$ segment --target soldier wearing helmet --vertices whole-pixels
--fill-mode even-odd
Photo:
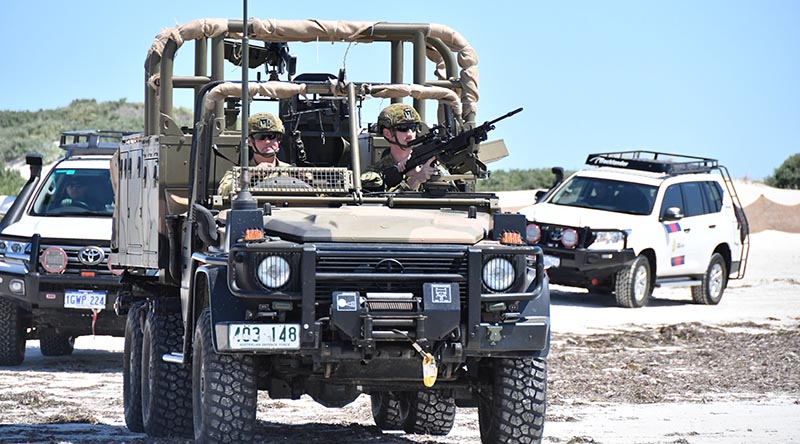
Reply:
[[[400,103],[396,103],[383,108],[378,117],[378,132],[389,142],[390,146],[379,161],[367,168],[360,178],[365,189],[378,191],[417,190],[438,170],[431,164],[435,161],[435,157],[431,157],[428,161],[403,175],[402,171],[406,162],[414,151],[407,145],[416,138],[421,120],[417,111],[411,106]]]
[[[265,168],[292,166],[290,164],[280,161],[277,157],[285,130],[283,123],[279,117],[267,112],[261,112],[249,116],[248,121],[249,134],[247,139],[250,155],[250,165]],[[233,189],[233,170],[227,172],[220,181],[217,194],[228,195]]]

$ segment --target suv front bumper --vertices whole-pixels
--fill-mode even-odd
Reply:
[[[116,276],[103,276],[87,277],[68,275],[48,275],[29,272],[23,264],[0,262],[0,296],[15,303],[22,308],[32,313],[33,327],[40,329],[51,328],[62,334],[78,335],[85,334],[105,334],[120,335],[124,334],[124,318],[118,317],[114,312],[114,303],[120,284],[120,278]],[[94,310],[87,308],[65,308],[65,296],[68,291],[88,291],[105,294],[104,309],[97,308],[98,312],[95,317]],[[23,284],[22,291],[18,289],[21,282]],[[11,286],[16,287],[16,291],[12,291]]]
[[[561,264],[548,269],[548,274],[552,283],[580,287],[590,287],[601,283],[611,277],[635,259],[636,255],[632,249],[614,250],[602,250],[576,249],[572,250],[543,247],[544,254],[558,258]]]

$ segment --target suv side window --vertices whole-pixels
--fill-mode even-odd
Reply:
[[[663,219],[668,208],[673,207],[680,208],[682,213],[685,211],[679,183],[668,187],[665,192],[660,213],[661,218]]]
[[[715,213],[721,211],[723,199],[723,192],[719,183],[714,181],[703,182],[708,193],[710,208],[710,212]]]
[[[703,182],[687,182],[681,184],[681,188],[686,206],[684,210],[684,215],[687,217],[695,216],[705,214],[709,212],[702,187]]]

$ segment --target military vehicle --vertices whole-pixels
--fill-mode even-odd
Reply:
[[[115,315],[113,306],[120,281],[119,275],[108,267],[114,200],[109,168],[112,155],[116,152],[121,139],[128,132],[84,130],[61,133],[59,146],[65,152],[42,180],[42,156],[36,153],[25,157],[30,169],[30,177],[0,223],[0,365],[20,365],[24,360],[27,339],[39,339],[41,353],[46,356],[64,356],[73,352],[75,338],[82,335],[96,334],[122,336],[126,322]]]
[[[117,158],[118,198],[112,266],[125,270],[118,310],[127,317],[123,373],[125,421],[129,429],[155,436],[194,436],[197,442],[249,442],[256,433],[257,392],[263,389],[274,399],[296,399],[305,394],[326,407],[343,407],[362,394],[370,395],[375,423],[382,429],[444,436],[452,429],[457,406],[477,406],[484,443],[540,443],[545,413],[546,359],[549,348],[549,291],[540,247],[526,245],[524,215],[500,213],[495,194],[475,192],[475,181],[487,175],[486,162],[503,155],[503,143],[482,143],[494,122],[477,125],[477,56],[463,36],[443,25],[306,20],[202,19],[160,32],[146,57],[145,133],[125,139]],[[425,101],[438,100],[438,124],[431,127],[425,146],[440,145],[438,155],[449,174],[431,179],[422,191],[366,191],[361,183],[362,167],[377,160],[389,144],[358,118],[362,104],[376,97],[398,102],[409,95],[425,121]],[[387,57],[370,68],[385,66],[391,83],[347,80],[350,73],[296,75],[297,59],[289,53],[288,43],[311,41],[385,45]],[[274,106],[285,127],[279,158],[295,166],[267,169],[249,166],[246,136],[251,107]],[[194,122],[186,127],[175,121],[173,93],[182,88],[194,94]],[[270,80],[251,82],[245,69],[241,81],[224,79],[226,60],[240,66],[264,67]],[[194,41],[194,72],[179,76],[173,72],[179,47]],[[234,192],[220,196],[217,183],[231,169],[235,178]],[[404,83],[404,49],[413,48],[413,81]],[[438,80],[425,78],[426,52],[435,63]]]

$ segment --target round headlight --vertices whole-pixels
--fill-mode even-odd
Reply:
[[[257,276],[260,282],[268,288],[275,289],[283,286],[288,282],[291,274],[290,266],[285,258],[278,256],[268,256],[261,261],[257,270]]]
[[[6,251],[7,247],[6,241],[0,241],[0,253],[4,253]]]
[[[508,259],[496,257],[490,260],[485,263],[482,272],[483,282],[486,287],[493,291],[504,291],[511,287],[516,277],[514,266]]]
[[[527,225],[526,230],[526,236],[528,244],[536,244],[541,238],[541,231],[540,227],[536,224],[531,223]]]
[[[49,247],[43,251],[40,257],[40,263],[45,270],[50,273],[62,273],[66,268],[68,261],[66,252],[62,249],[58,247]]]
[[[571,248],[576,246],[578,242],[578,234],[576,230],[569,228],[562,230],[562,234],[561,241],[565,248]]]

